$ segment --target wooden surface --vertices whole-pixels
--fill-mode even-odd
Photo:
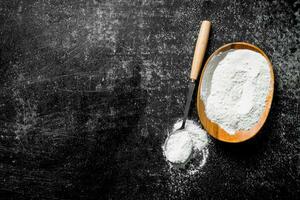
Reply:
[[[300,121],[299,106],[299,50],[300,21],[298,4],[291,1],[276,1],[179,0],[28,0],[0,0],[0,199],[39,199],[117,199],[256,199],[299,199],[299,143]],[[205,164],[197,174],[190,176],[183,171],[178,172],[170,169],[163,156],[162,146],[170,129],[183,112],[195,44],[199,30],[199,23],[203,20],[210,20],[213,24],[205,58],[222,45],[234,41],[246,41],[263,49],[270,58],[274,67],[275,79],[274,98],[268,119],[259,133],[249,141],[239,144],[227,144],[209,137],[208,156]],[[192,106],[189,118],[198,121],[196,106]]]
[[[198,114],[201,122],[204,127],[209,134],[215,138],[221,141],[233,143],[243,142],[255,136],[260,130],[266,121],[267,118],[270,111],[271,106],[273,98],[274,88],[274,76],[273,67],[271,62],[266,54],[262,50],[255,46],[248,43],[242,42],[236,42],[234,43],[230,43],[223,46],[217,49],[207,60],[202,72],[199,83],[197,99],[197,104]],[[270,73],[270,77],[269,90],[266,98],[266,102],[264,110],[260,117],[259,121],[249,130],[237,131],[233,136],[228,133],[217,124],[212,121],[206,116],[204,103],[201,98],[201,88],[205,71],[208,65],[212,58],[222,52],[227,51],[231,49],[246,49],[254,51],[259,53],[267,60],[269,68]]]

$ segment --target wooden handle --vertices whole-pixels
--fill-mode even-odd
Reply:
[[[205,53],[208,41],[210,29],[211,27],[211,22],[209,21],[203,21],[199,32],[197,41],[194,53],[191,72],[190,77],[192,80],[196,80],[198,76],[203,60]]]

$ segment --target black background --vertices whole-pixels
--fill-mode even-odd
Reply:
[[[300,176],[299,142],[300,125],[299,104],[300,18],[299,3],[291,1],[237,1],[139,0],[89,0],[85,1],[37,0],[1,0],[0,5],[0,189],[0,199],[294,199],[299,198]],[[236,145],[222,143],[209,138],[209,155],[206,165],[195,176],[186,176],[184,172],[173,172],[163,158],[161,147],[167,135],[167,131],[182,114],[193,53],[200,22],[205,19],[212,20],[212,30],[206,57],[223,44],[236,41],[244,41],[257,45],[265,51],[272,61],[275,74],[275,93],[271,112],[261,132],[252,140]],[[195,105],[191,110],[190,119],[197,120]]]

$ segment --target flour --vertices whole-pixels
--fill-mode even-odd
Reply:
[[[194,122],[190,120],[186,121],[185,129],[175,132],[177,130],[181,127],[183,121],[177,121],[174,125],[172,131],[176,133],[170,135],[167,139],[163,147],[164,153],[167,160],[173,164],[180,164],[185,165],[189,159],[193,159],[194,163],[189,165],[190,167],[188,173],[193,174],[197,172],[206,162],[208,155],[208,149],[206,148],[208,143],[207,133],[202,129],[201,129],[199,125]]]
[[[237,130],[248,130],[258,122],[264,110],[267,95],[269,90],[270,82],[270,73],[267,60],[260,54],[250,50],[240,49],[238,50],[230,50],[219,54],[210,61],[204,73],[201,91],[201,99],[203,100],[205,107],[205,111],[208,118],[217,124],[231,135],[234,135]]]
[[[198,124],[191,120],[187,120],[185,126],[185,130],[188,132],[193,144],[193,147],[194,151],[201,151],[207,144],[208,140],[206,131],[201,128]],[[173,132],[177,130],[181,127],[182,123],[182,121],[180,120],[175,123],[173,127]]]
[[[191,137],[190,137],[188,132],[184,130],[180,130],[174,134],[170,135],[166,143],[166,147],[165,154],[167,159],[172,163],[174,163],[179,164],[184,163],[187,161],[191,154],[193,146],[193,143]]]

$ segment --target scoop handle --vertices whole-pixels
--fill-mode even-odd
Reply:
[[[211,26],[211,22],[209,21],[203,21],[199,32],[198,37],[196,44],[192,65],[190,77],[192,80],[196,80],[199,74],[200,69],[202,64],[206,49],[209,37],[210,30]]]

